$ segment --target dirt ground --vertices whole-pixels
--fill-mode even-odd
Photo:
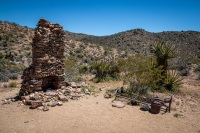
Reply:
[[[118,108],[112,107],[112,102],[113,98],[109,99],[104,99],[105,90],[113,88],[122,85],[122,82],[110,82],[106,83],[94,84],[96,86],[104,90],[95,95],[85,96],[84,98],[77,100],[71,100],[63,104],[63,106],[51,107],[49,111],[45,112],[35,109],[31,109],[27,106],[19,106],[17,101],[12,103],[13,104],[0,105],[0,133],[69,133],[123,133],[154,133],[158,132],[165,133],[200,133],[200,102],[199,98],[200,94],[200,88],[199,81],[196,81],[188,77],[188,78],[184,80],[184,83],[182,88],[184,93],[178,95],[174,95],[173,102],[173,107],[171,113],[159,114],[152,114],[147,111],[142,111],[139,106],[133,106],[127,105],[123,108]],[[10,96],[15,96],[20,89],[14,88],[16,89],[0,88],[0,100]],[[178,118],[173,115],[178,114]]]

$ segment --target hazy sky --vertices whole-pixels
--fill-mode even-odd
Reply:
[[[153,32],[159,32],[173,30],[173,31],[190,30],[200,31],[200,0],[0,0],[0,20],[14,22],[23,26],[27,26],[35,29],[37,21],[41,18],[45,18],[51,22],[58,23],[63,26],[65,30],[78,33],[84,33],[94,35],[108,35],[123,31],[137,28],[141,28]]]

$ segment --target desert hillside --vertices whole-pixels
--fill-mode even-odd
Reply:
[[[200,55],[200,32],[192,31],[170,31],[157,33],[153,33],[146,31],[142,29],[133,29],[135,30],[131,30],[122,32],[107,36],[95,36],[83,34],[77,34],[69,32],[66,32],[70,39],[76,40],[84,42],[95,43],[95,44],[104,45],[121,49],[134,53],[149,53],[149,49],[150,45],[154,44],[155,42],[160,40],[168,42],[170,45],[174,45],[177,49],[177,54],[181,57],[188,59],[194,58],[199,59]]]
[[[157,33],[153,33],[146,31],[142,29],[136,29],[122,32],[111,35],[105,36],[95,36],[77,33],[73,33],[66,30],[66,55],[70,54],[69,49],[72,54],[77,52],[79,57],[89,52],[87,50],[91,51],[88,53],[96,53],[99,58],[104,58],[101,56],[102,52],[105,53],[104,56],[111,51],[112,52],[114,47],[117,54],[121,55],[125,52],[133,54],[136,53],[142,53],[149,54],[149,47],[157,41],[161,40],[167,42],[167,43],[176,47],[176,52],[180,57],[191,61],[191,58],[194,62],[200,58],[200,32],[192,31],[170,31]],[[18,24],[7,22],[0,22],[0,48],[1,52],[6,53],[10,53],[19,59],[19,56],[23,57],[24,56],[29,57],[31,48],[30,47],[31,42],[32,44],[32,39],[34,31],[30,28],[18,25]],[[94,50],[98,48],[100,50]],[[85,56],[90,56],[89,54]],[[105,57],[108,58],[110,57]]]

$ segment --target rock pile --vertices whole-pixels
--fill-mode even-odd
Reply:
[[[26,105],[30,106],[31,109],[39,109],[44,111],[48,111],[49,109],[49,107],[62,106],[64,102],[66,102],[70,100],[77,100],[81,98],[85,95],[87,94],[90,95],[90,91],[89,93],[85,88],[85,90],[81,89],[82,87],[86,88],[90,86],[88,85],[84,82],[80,84],[79,85],[73,82],[72,82],[68,84],[70,85],[64,86],[63,85],[60,89],[54,90],[47,90],[46,92],[42,91],[36,91],[27,95],[19,97],[21,98],[19,99],[16,98],[18,97],[9,97],[4,100],[3,99],[3,104],[9,104],[18,100],[20,100],[20,105]]]
[[[24,91],[24,93],[30,93],[32,92],[41,90],[46,91],[49,89],[55,89],[55,90],[60,88],[64,79],[64,46],[65,48],[64,39],[64,34],[65,34],[62,28],[59,24],[52,24],[46,20],[44,19],[40,19],[35,30],[35,35],[33,39],[32,48],[32,63],[28,68],[24,70],[22,78],[23,80],[21,88],[21,92]]]

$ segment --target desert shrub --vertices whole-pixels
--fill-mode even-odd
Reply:
[[[82,79],[79,72],[77,62],[75,58],[71,57],[69,58],[68,58],[64,61],[65,69],[65,78],[69,81],[81,81]]]
[[[189,74],[189,70],[187,69],[183,69],[179,72],[181,76],[188,76]]]
[[[79,72],[83,74],[87,73],[89,69],[88,66],[84,65],[83,65],[79,67]]]
[[[198,65],[197,63],[194,69],[194,72],[200,72],[200,63]]]
[[[173,116],[177,118],[182,117],[184,115],[177,113],[176,112]]]
[[[98,82],[107,81],[111,80],[116,79],[118,78],[119,70],[119,66],[118,68],[117,62],[111,61],[112,62],[102,61],[96,61],[98,62],[94,62],[91,67],[91,70],[94,71],[95,71],[95,76],[94,81]]]
[[[165,86],[168,91],[172,91],[175,92],[179,91],[179,88],[182,83],[182,79],[183,80],[181,76],[174,70],[170,71],[167,71],[167,76],[165,80]]]
[[[169,64],[171,70],[172,69],[176,69],[180,71],[187,68],[187,61],[183,59],[179,58],[173,58],[170,62],[170,66]]]
[[[95,91],[95,87],[93,86],[85,86],[80,89],[82,90],[80,91],[85,92],[85,91],[87,88],[89,92],[94,92]]]
[[[10,74],[9,75],[9,79],[13,79],[14,80],[18,79],[18,73],[12,73]]]
[[[17,83],[13,81],[11,82],[9,82],[8,86],[11,88],[13,88],[17,86]]]
[[[125,84],[129,84],[129,91],[130,93],[141,94],[145,94],[149,91],[147,90],[158,90],[159,88],[159,82],[163,79],[162,74],[163,71],[161,67],[155,67],[156,61],[156,60],[151,57],[148,57],[144,55],[138,55],[140,54],[134,56],[130,56],[126,59],[122,59],[118,61],[118,65],[120,66],[120,71],[122,72],[122,76]]]
[[[8,82],[9,81],[9,77],[6,75],[0,72],[0,82]]]

